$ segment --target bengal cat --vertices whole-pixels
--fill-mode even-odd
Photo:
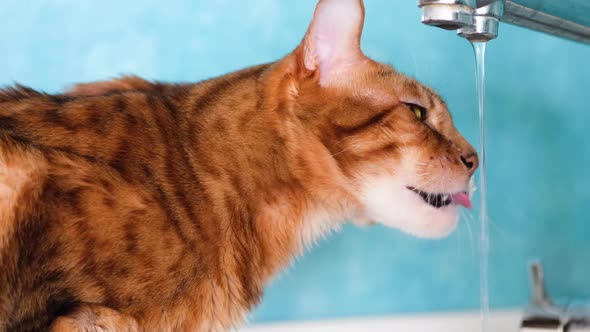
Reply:
[[[20,86],[0,90],[0,331],[217,331],[237,327],[260,299],[266,282],[316,239],[348,220],[360,225],[378,222],[424,238],[446,236],[456,225],[459,205],[470,207],[467,185],[478,164],[476,152],[455,128],[445,103],[433,90],[365,56],[359,48],[365,8],[361,0],[320,0],[307,33],[296,50],[277,62],[253,67],[196,84],[173,85],[147,82],[136,77],[79,85],[67,94],[49,95]]]

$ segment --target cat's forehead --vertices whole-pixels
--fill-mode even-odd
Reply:
[[[385,66],[386,70],[381,70],[376,74],[381,78],[381,82],[379,82],[384,88],[398,95],[401,101],[415,103],[428,108],[432,108],[444,105],[444,102],[440,96],[432,89],[422,84],[414,79],[396,71],[390,66]]]
[[[392,66],[379,63],[375,63],[367,68],[363,74],[356,77],[357,81],[354,85],[358,95],[371,100],[374,104],[379,105],[395,104],[399,102],[417,104],[428,109],[439,109],[443,111],[447,109],[446,104],[437,92],[414,79],[398,72]]]

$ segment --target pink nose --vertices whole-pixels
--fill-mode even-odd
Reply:
[[[463,163],[467,168],[469,172],[469,175],[472,176],[474,172],[475,172],[479,165],[479,162],[478,157],[476,153],[469,153],[471,154],[461,156],[461,159]]]

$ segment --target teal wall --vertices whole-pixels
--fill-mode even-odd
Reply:
[[[488,78],[489,204],[491,219],[491,300],[493,307],[523,306],[528,300],[527,260],[537,257],[544,259],[550,294],[560,297],[590,296],[590,171],[590,47],[509,26],[502,25],[499,38],[488,46]],[[53,93],[75,82],[110,78],[122,73],[135,73],[151,79],[178,81],[195,81],[250,65],[274,60],[291,51],[301,39],[312,14],[315,1],[245,0],[194,1],[190,0],[97,1],[83,0],[1,0],[0,5],[0,85],[18,82]],[[399,313],[474,308],[478,308],[478,220],[466,217],[453,235],[440,241],[417,240],[393,230],[380,227],[360,229],[350,226],[320,244],[274,281],[253,319],[259,321]],[[414,0],[366,0],[367,16],[363,45],[366,53],[436,88],[446,99],[460,129],[472,142],[477,143],[477,126],[473,55],[468,43],[449,32],[427,27],[419,23],[419,11]]]

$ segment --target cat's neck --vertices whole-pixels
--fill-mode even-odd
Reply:
[[[307,130],[280,99],[281,93],[275,89],[282,84],[274,75],[267,65],[249,69],[197,85],[187,104],[194,106],[185,110],[188,117],[184,128],[197,144],[190,147],[190,154],[198,157],[195,162],[208,196],[216,206],[204,208],[204,219],[213,213],[220,233],[226,237],[225,245],[219,249],[219,259],[223,261],[220,280],[231,280],[219,286],[228,290],[229,294],[239,294],[237,301],[251,306],[259,301],[264,285],[281,270],[288,266],[294,257],[300,254],[320,238],[339,226],[351,214],[351,198],[338,167],[315,135]],[[223,96],[223,102],[211,103]]]

